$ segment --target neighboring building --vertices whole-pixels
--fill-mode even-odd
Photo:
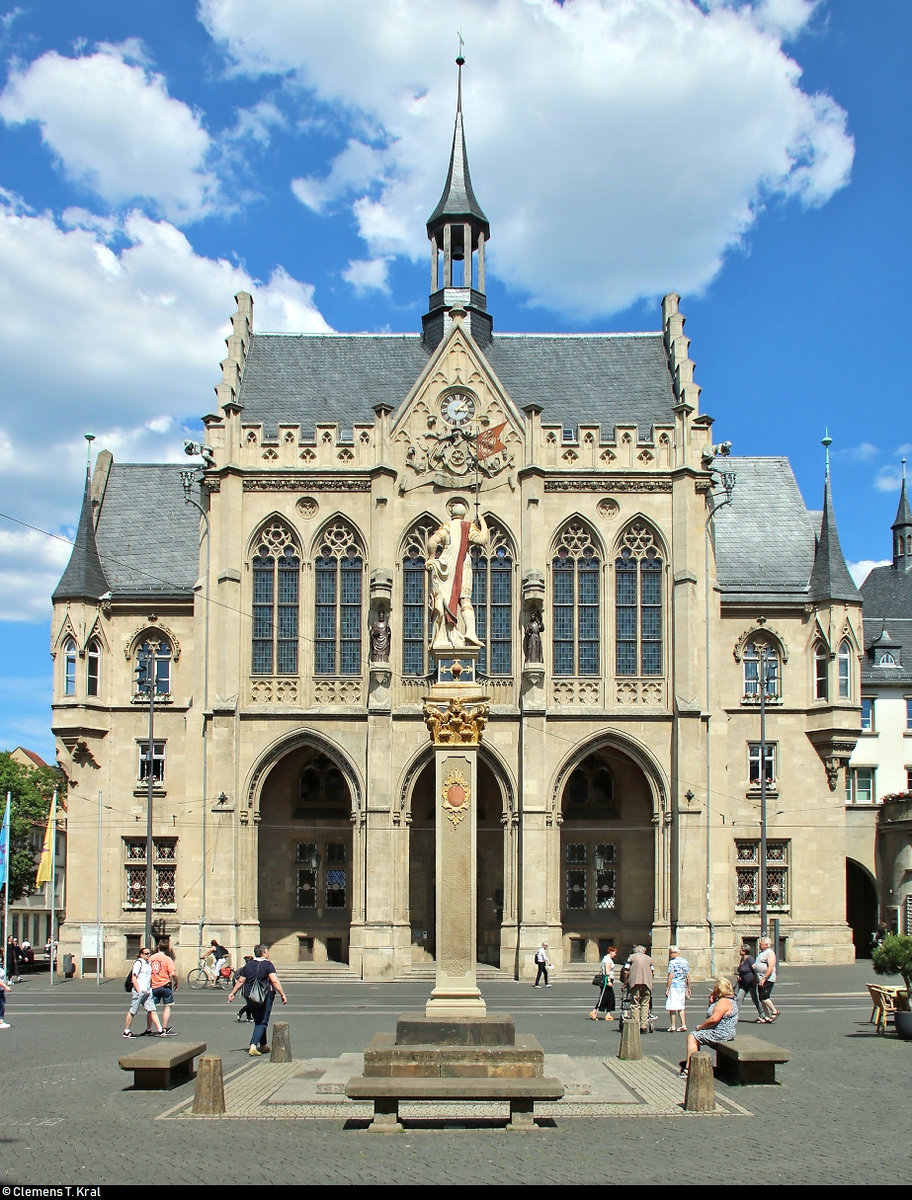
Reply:
[[[862,730],[846,776],[847,821],[850,832],[850,894],[858,898],[859,910],[852,924],[864,922],[871,932],[880,920],[899,932],[912,933],[912,518],[903,474],[897,514],[892,526],[893,555],[891,564],[873,569],[861,586],[864,608],[865,653],[862,665]]]
[[[51,933],[51,908],[50,883],[44,883],[28,895],[10,902],[8,917],[8,935],[28,940],[36,953],[41,954]],[[54,873],[55,877],[54,897],[55,927],[64,920],[66,904],[66,864],[67,837],[65,822],[65,797],[63,797],[58,813],[55,841]],[[16,747],[10,754],[11,760],[29,770],[51,766],[36,753],[23,747]],[[41,853],[46,829],[45,824],[34,823],[29,830],[29,845],[35,856],[36,870]]]
[[[650,942],[660,961],[676,941],[698,973],[731,970],[739,941],[759,935],[761,780],[768,797],[767,901],[790,961],[842,963],[854,957],[845,904],[846,818],[840,781],[859,731],[862,606],[839,547],[827,475],[822,514],[807,511],[786,458],[726,457],[703,413],[677,295],[664,298],[660,330],[633,334],[497,334],[485,300],[484,259],[490,228],[470,183],[459,106],[445,192],[428,222],[432,290],[420,333],[271,335],[254,331],[252,298],[239,294],[215,410],[205,418],[204,464],[185,504],[178,466],[117,464],[103,451],[87,484],[72,558],[53,596],[54,731],[71,786],[71,901],[60,949],[78,952],[80,923],[94,925],[99,887],[108,963],[129,958],[143,933],[148,777],[152,772],[155,922],[188,955],[214,935],[236,953],[263,939],[277,962],[339,959],[369,980],[399,977],[434,956],[434,763],[422,707],[429,685],[427,545],[457,495],[484,516],[490,537],[473,562],[473,596],[490,715],[480,750],[478,785],[478,959],[526,977],[536,945],[547,939],[556,966],[596,961],[606,943]],[[156,659],[153,727],[133,673],[145,647]],[[761,654],[778,668],[767,680],[765,739],[760,728]],[[389,615],[390,645],[370,639],[379,614]],[[738,477],[730,505],[719,466]]]

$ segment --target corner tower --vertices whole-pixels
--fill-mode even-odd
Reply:
[[[427,222],[427,232],[431,247],[431,262],[429,308],[423,319],[423,337],[426,348],[430,350],[448,334],[452,323],[451,313],[455,310],[464,313],[464,326],[483,349],[491,342],[492,320],[486,309],[484,270],[485,243],[490,237],[490,226],[472,188],[465,147],[462,108],[461,72],[465,61],[461,54],[456,60],[458,70],[456,119],[448,174],[441,198]]]

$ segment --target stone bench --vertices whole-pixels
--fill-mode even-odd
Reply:
[[[133,1087],[139,1090],[162,1090],[170,1088],[173,1083],[189,1080],[193,1075],[193,1060],[207,1049],[207,1043],[180,1042],[168,1039],[155,1039],[155,1044],[144,1046],[120,1057],[118,1061],[121,1069],[133,1072],[134,1080]]]
[[[746,1034],[739,1034],[731,1041],[712,1044],[707,1047],[716,1050],[716,1062],[719,1073],[734,1078],[741,1084],[775,1084],[775,1066],[790,1061],[790,1052],[761,1038]]]
[[[533,1114],[535,1101],[557,1101],[564,1096],[564,1086],[559,1080],[544,1077],[530,1078],[466,1077],[417,1077],[360,1076],[351,1078],[346,1086],[346,1095],[353,1100],[371,1100],[375,1107],[370,1130],[382,1132],[401,1131],[398,1108],[401,1101],[493,1102],[506,1101],[510,1103],[510,1123],[507,1128],[513,1130],[528,1130],[536,1128]]]

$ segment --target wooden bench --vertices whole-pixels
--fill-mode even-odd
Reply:
[[[183,1042],[156,1038],[154,1044],[144,1046],[120,1057],[118,1061],[121,1069],[133,1072],[134,1078],[133,1087],[138,1090],[162,1090],[170,1088],[174,1083],[183,1082],[193,1077],[193,1060],[208,1049],[206,1043]]]
[[[508,1101],[510,1106],[510,1122],[507,1128],[513,1130],[535,1130],[534,1101],[556,1101],[562,1098],[565,1089],[559,1080],[550,1078],[446,1077],[419,1077],[360,1076],[351,1078],[346,1086],[346,1095],[352,1100],[371,1100],[375,1106],[370,1131],[392,1132],[401,1130],[398,1108],[401,1101],[491,1102]]]
[[[746,1034],[740,1034],[730,1041],[712,1044],[706,1048],[716,1049],[716,1066],[720,1074],[736,1078],[739,1084],[775,1084],[775,1066],[790,1061],[790,1052],[761,1038]]]

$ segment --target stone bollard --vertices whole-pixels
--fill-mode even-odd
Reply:
[[[618,1058],[622,1060],[638,1060],[643,1058],[641,1032],[637,1022],[628,1018],[623,1023]]]
[[[275,1022],[273,1026],[273,1032],[270,1058],[270,1062],[292,1062],[292,1055],[290,1041],[289,1026],[287,1022]]]
[[[714,1077],[714,1059],[711,1052],[701,1051],[691,1056],[685,1094],[684,1109],[689,1112],[715,1112]]]
[[[219,1115],[225,1113],[225,1103],[221,1057],[213,1055],[202,1055],[199,1059],[195,1085],[192,1113],[199,1115]]]

